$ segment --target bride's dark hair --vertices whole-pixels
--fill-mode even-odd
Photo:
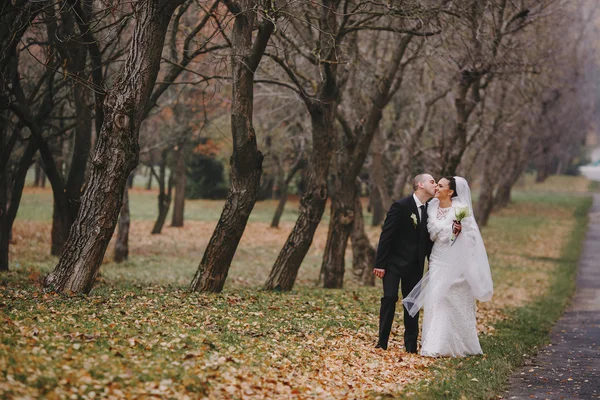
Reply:
[[[458,195],[458,193],[456,189],[456,181],[454,176],[447,176],[443,178],[449,181],[449,187],[453,192],[451,198],[457,197]]]

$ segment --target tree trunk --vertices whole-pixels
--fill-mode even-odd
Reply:
[[[511,172],[507,171],[505,175],[499,184],[496,193],[494,200],[494,209],[501,209],[509,205],[512,200],[511,197],[512,189],[517,182],[521,176],[523,172],[524,166],[520,166],[516,165]]]
[[[148,167],[147,168],[148,179],[146,185],[146,190],[150,190],[152,189],[152,185],[153,175],[151,171],[152,166]]]
[[[486,226],[493,208],[494,202],[494,194],[495,182],[490,171],[490,167],[486,162],[483,175],[480,189],[480,193],[475,212],[475,217],[480,227]]]
[[[271,224],[271,228],[279,228],[279,223],[285,207],[285,205],[288,199],[288,189],[289,185],[287,183],[283,183],[280,188],[280,195],[277,207],[273,216]]]
[[[62,253],[73,221],[69,217],[69,212],[68,208],[61,207],[59,203],[54,202],[52,219],[51,238],[51,255],[56,256],[60,256]]]
[[[385,216],[385,210],[378,190],[375,188],[370,191],[370,203],[372,215],[371,226],[378,226],[382,224],[384,220]],[[372,187],[375,184],[371,183]]]
[[[91,171],[88,184],[80,206],[78,217],[73,226],[58,264],[45,280],[45,285],[60,292],[82,292],[87,293],[91,290],[116,224],[128,176],[137,164],[139,155],[139,128],[141,121],[141,114],[149,98],[158,73],[164,40],[173,11],[182,1],[150,0],[138,4],[135,13],[136,22],[127,59],[118,79],[105,101],[104,120],[92,160]]]
[[[34,144],[39,150],[46,174],[50,181],[52,188],[54,209],[53,216],[51,253],[58,256],[62,250],[64,239],[67,237],[71,223],[69,211],[69,202],[64,183],[63,177],[50,148],[43,137],[43,132],[39,123],[49,111],[51,93],[49,91],[43,102],[40,113],[37,117],[34,117],[31,112],[28,101],[22,89],[19,76],[15,73],[13,77],[13,90],[16,100],[10,107],[23,123],[29,127]]]
[[[39,157],[36,157],[35,165],[34,172],[35,170],[34,177],[35,175],[34,182],[34,187],[45,187],[45,173],[42,167],[42,165],[41,161]]]
[[[401,163],[398,169],[398,173],[394,183],[393,194],[393,198],[397,200],[404,197],[404,191],[407,183],[411,180],[413,173],[412,174],[411,162],[420,134],[421,131],[418,126],[415,132],[411,136],[408,143],[401,153]],[[423,126],[420,128],[424,128],[425,121],[423,121]]]
[[[333,175],[331,202],[331,213],[326,244],[324,252],[321,270],[323,277],[323,283],[325,288],[342,288],[345,270],[345,255],[348,239],[352,231],[355,217],[356,185],[348,182],[351,177],[342,173],[342,169],[347,167],[347,162],[338,162],[336,166],[337,173]]]
[[[509,205],[510,202],[512,201],[511,196],[512,189],[521,176],[524,167],[519,165],[519,160],[513,160],[512,163],[513,165],[505,170],[498,185],[498,186],[494,200],[494,209],[501,209]]]
[[[390,198],[385,176],[385,169],[383,161],[383,154],[384,148],[383,139],[380,133],[378,132],[373,139],[371,150],[371,160],[370,177],[372,185],[372,199],[374,199],[373,208],[372,226],[378,226],[382,224],[386,214],[387,209],[391,206],[392,202],[391,198]]]
[[[303,170],[306,166],[306,161],[302,155],[299,155],[295,163],[292,167],[288,175],[282,183],[281,185],[278,205],[274,214],[271,225],[272,228],[278,228],[281,216],[282,216],[286,203],[288,199],[288,193],[289,185],[298,171]]]
[[[545,181],[549,177],[550,173],[549,151],[545,148],[537,158],[535,164],[537,173],[536,176],[536,183],[541,183]]]
[[[86,90],[83,84],[76,82],[74,87],[75,113],[77,117],[77,125],[75,129],[75,141],[73,146],[71,162],[69,168],[69,173],[65,187],[66,202],[67,208],[65,208],[58,203],[54,203],[54,208],[52,216],[52,237],[51,254],[55,256],[60,256],[72,225],[77,215],[81,201],[81,193],[85,179],[85,175],[92,139],[92,115],[87,105]]]
[[[130,213],[128,191],[126,187],[123,193],[123,201],[119,215],[118,226],[118,231],[115,245],[114,260],[117,264],[128,259],[128,243],[130,224]]]
[[[185,189],[186,187],[187,174],[186,173],[185,154],[186,142],[181,142],[176,153],[175,180],[175,186],[174,205],[171,226],[176,227],[180,227],[184,226]]]
[[[134,180],[136,172],[137,166],[134,170],[130,175],[127,182],[127,187],[130,189],[132,189],[134,184]]]
[[[164,150],[162,153],[162,158],[160,168],[160,176],[155,176],[159,184],[158,207],[158,216],[152,231],[151,234],[160,234],[165,223],[170,206],[172,197],[172,190],[174,178],[173,173],[170,174],[168,180],[167,187],[165,187],[166,171],[168,150]],[[154,169],[152,169],[152,170],[154,174]]]
[[[60,204],[54,203],[52,234],[51,254],[57,256],[61,254],[72,224],[77,216],[83,188],[91,144],[92,128],[92,116],[87,104],[86,87],[80,81],[76,81],[74,87],[74,99],[77,122],[72,153],[67,181],[65,185],[66,204],[68,208],[63,208]],[[85,56],[76,61],[79,65],[74,68],[79,78],[83,79],[83,69],[85,65]],[[84,55],[86,49],[82,48]]]
[[[10,232],[8,228],[8,176],[7,169],[0,171],[0,272],[5,272],[9,270],[9,236]],[[7,142],[5,139],[5,134],[6,130],[0,132],[0,154],[4,154],[5,149]],[[4,119],[6,115],[0,115],[0,119]]]
[[[455,123],[452,136],[452,140],[445,144],[449,146],[446,152],[444,165],[441,172],[441,176],[453,176],[455,175],[467,146],[467,127],[469,118],[475,108],[479,99],[479,90],[478,83],[480,78],[477,72],[464,69],[460,74],[457,85],[454,102],[455,110]],[[473,94],[469,99],[468,94],[471,89]]]
[[[25,150],[16,171],[10,180],[8,174],[4,173],[0,175],[0,181],[2,185],[0,188],[0,249],[1,253],[0,257],[0,271],[8,271],[9,267],[9,247],[13,224],[19,207],[28,170],[33,162],[33,158],[37,149],[34,142],[30,141]]]
[[[504,208],[511,202],[511,195],[512,187],[508,181],[499,185],[494,200],[494,206],[499,209]]]
[[[287,291],[291,290],[294,284],[301,264],[309,249],[325,208],[327,197],[327,181],[330,161],[335,145],[334,121],[338,95],[337,69],[338,49],[331,38],[336,36],[338,29],[336,14],[337,2],[333,0],[323,0],[320,8],[321,14],[319,36],[321,52],[325,61],[319,62],[321,80],[318,84],[316,98],[305,96],[303,98],[311,118],[312,132],[312,147],[306,189],[300,201],[299,216],[293,229],[279,254],[275,263],[265,284],[265,290],[280,290]]]
[[[374,286],[375,284],[373,269],[376,254],[375,250],[371,245],[365,231],[364,220],[362,209],[362,204],[359,196],[357,195],[354,210],[355,216],[351,238],[352,242],[353,260],[353,271],[354,277],[360,281],[364,286]]]
[[[258,150],[255,131],[252,124],[254,76],[274,28],[273,22],[267,19],[262,20],[253,45],[252,40],[252,32],[256,19],[255,7],[260,6],[256,0],[242,0],[238,2],[228,2],[227,6],[235,18],[232,36],[232,110],[231,121],[233,145],[233,153],[230,160],[230,176],[231,186],[222,213],[191,284],[191,291],[218,292],[222,291],[230,266],[252,210],[257,199],[262,171],[263,154]]]

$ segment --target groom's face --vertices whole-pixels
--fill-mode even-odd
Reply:
[[[431,175],[427,175],[427,176],[423,183],[423,188],[424,190],[430,198],[434,196],[437,190],[437,185],[435,180]]]

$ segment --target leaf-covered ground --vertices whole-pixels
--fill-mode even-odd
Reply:
[[[13,271],[0,276],[0,398],[140,398],[153,396],[161,398],[365,398],[411,394],[410,388],[437,379],[444,362],[407,354],[402,351],[401,311],[397,316],[389,351],[375,350],[381,283],[374,288],[358,288],[347,271],[345,290],[326,290],[315,287],[325,239],[326,223],[321,226],[299,276],[298,285],[292,293],[282,294],[259,291],[293,223],[294,204],[290,205],[280,230],[268,228],[272,202],[261,203],[243,238],[223,295],[192,294],[186,290],[219,215],[217,202],[190,202],[188,218],[184,229],[165,228],[162,235],[149,235],[153,221],[144,218],[155,205],[155,194],[137,192],[133,197],[130,261],[116,266],[108,253],[98,283],[91,295],[70,297],[44,292],[38,285],[41,276],[55,264],[56,258],[48,256],[50,223],[46,220],[51,206],[49,191],[33,190],[25,194],[23,208],[16,223],[11,256]],[[485,343],[492,347],[509,309],[526,305],[545,293],[576,222],[573,213],[583,200],[576,196],[556,191],[557,186],[575,193],[587,190],[587,181],[580,178],[556,181],[515,193],[515,204],[497,214],[483,233],[492,265],[496,291],[492,302],[479,304],[478,327]],[[379,229],[370,227],[369,234],[375,244]]]

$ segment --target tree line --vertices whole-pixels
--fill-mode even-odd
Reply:
[[[29,168],[35,163],[47,178],[53,192],[52,253],[60,258],[44,285],[59,292],[90,292],[116,227],[115,260],[128,258],[129,204],[127,191],[135,172],[143,167],[159,183],[158,216],[152,233],[160,234],[173,201],[173,226],[183,226],[186,171],[190,153],[211,153],[226,118],[230,149],[229,184],[224,207],[189,289],[206,292],[221,292],[251,211],[264,189],[280,198],[271,226],[277,227],[293,180],[302,174],[302,192],[297,220],[270,271],[264,290],[291,290],[329,201],[331,205],[327,240],[322,260],[321,281],[325,288],[343,287],[346,249],[351,243],[353,276],[365,285],[373,285],[374,250],[365,232],[361,195],[368,195],[374,225],[380,225],[391,202],[405,194],[413,175],[426,170],[436,176],[461,174],[477,186],[476,219],[484,226],[492,212],[510,203],[511,191],[526,171],[535,170],[538,182],[552,174],[568,172],[582,162],[585,137],[594,127],[597,95],[593,83],[597,70],[593,36],[597,5],[593,1],[541,0],[380,1],[328,0],[299,2],[272,0],[149,0],[130,2],[118,0],[9,0],[0,7],[0,270],[8,271],[10,237]]]

